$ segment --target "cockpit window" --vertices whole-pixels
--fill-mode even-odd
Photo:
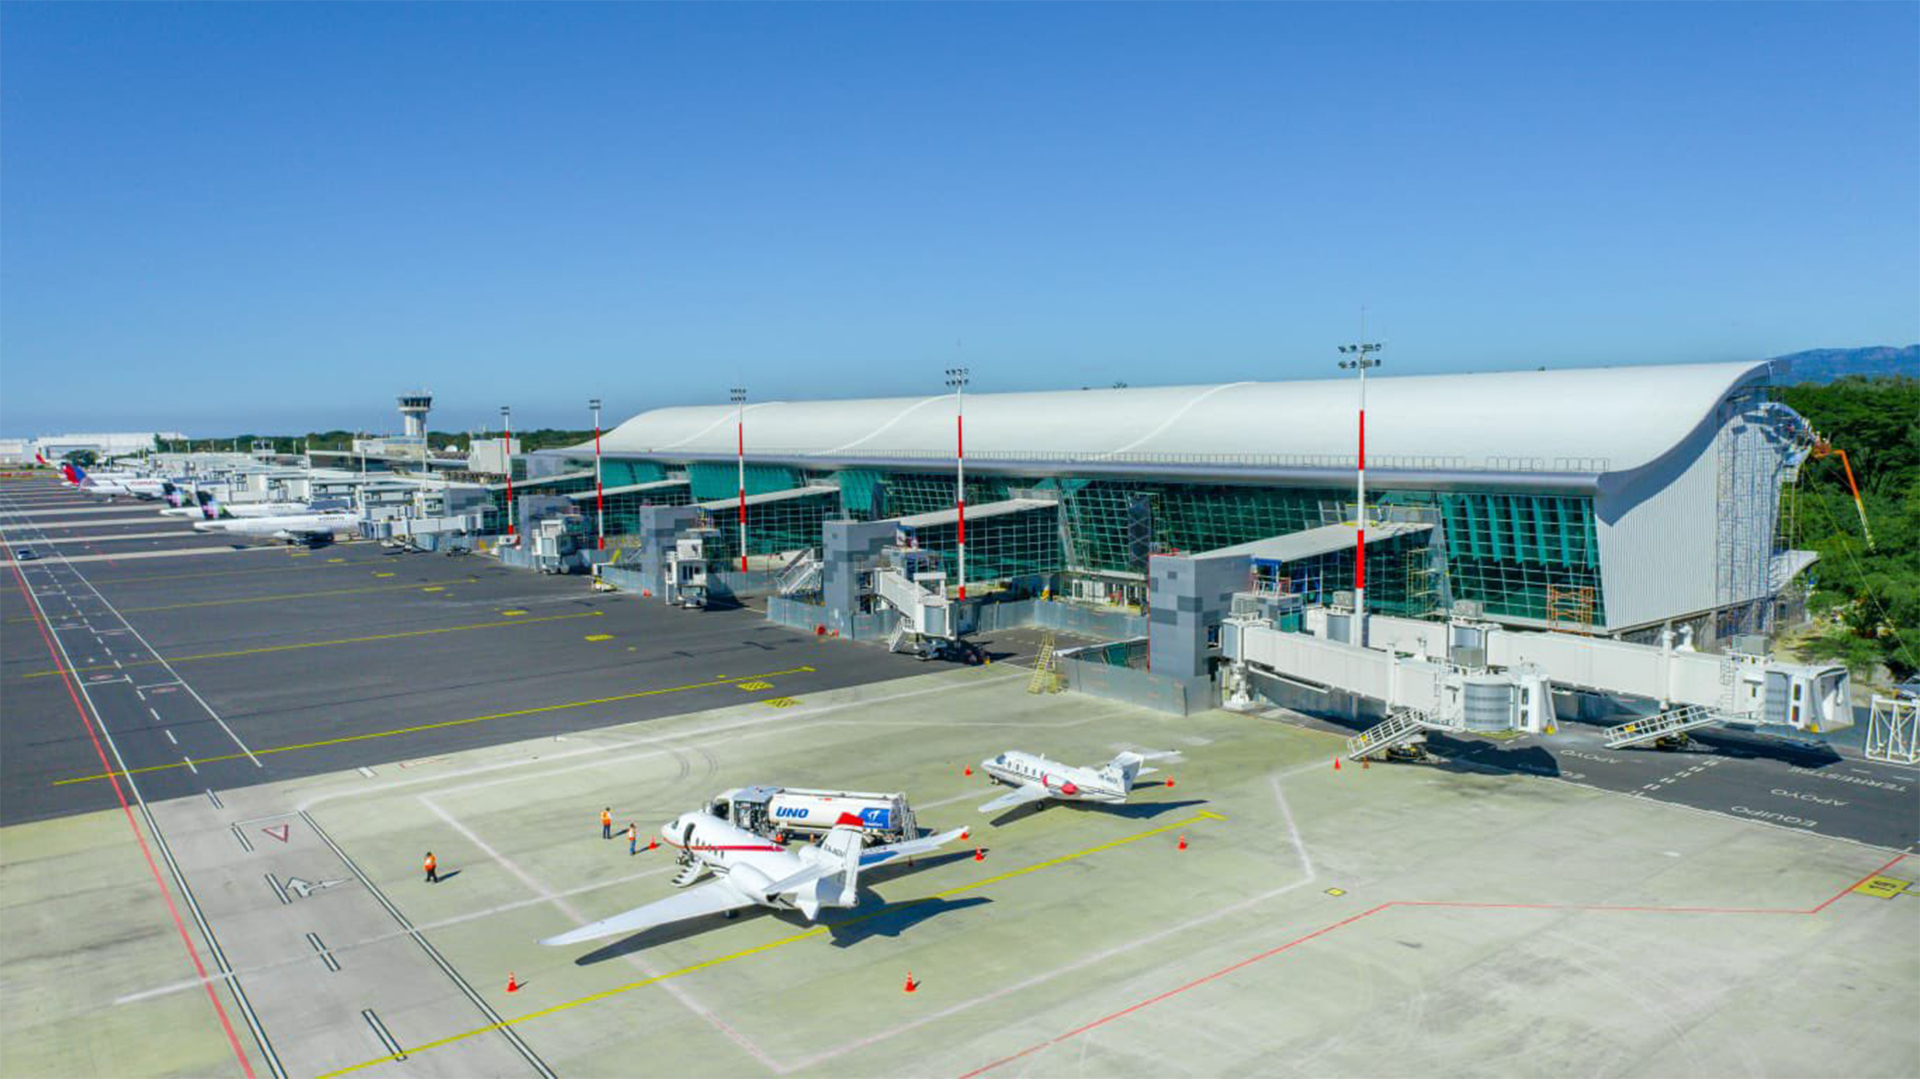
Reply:
[[[1002,753],[997,755],[995,761],[1000,764],[1006,764],[1006,754]]]

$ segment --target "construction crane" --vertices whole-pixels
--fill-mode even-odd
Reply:
[[[1846,451],[1842,448],[1835,447],[1824,437],[1816,433],[1811,449],[1811,456],[1817,459],[1835,455],[1839,456],[1862,527],[1866,545],[1869,551],[1876,549],[1869,526],[1862,499],[1854,477]]]

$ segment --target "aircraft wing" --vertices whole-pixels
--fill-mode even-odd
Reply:
[[[1032,783],[1026,783],[978,807],[980,813],[991,813],[999,810],[1042,800],[1050,796],[1049,790],[1043,785]]]
[[[710,883],[540,941],[542,945],[565,946],[606,937],[635,933],[650,928],[691,918],[753,906],[760,902],[722,877]]]
[[[880,866],[901,859],[929,853],[957,840],[967,838],[968,829],[961,828],[912,840],[867,848],[860,856],[860,867],[864,870]]]

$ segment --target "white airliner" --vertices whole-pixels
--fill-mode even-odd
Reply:
[[[223,503],[209,493],[196,491],[188,498],[172,507],[160,511],[161,515],[192,517],[210,521],[244,518],[282,517],[346,509],[345,500],[317,504],[294,501],[271,501],[232,503]]]
[[[1158,770],[1144,766],[1145,761],[1178,758],[1178,751],[1141,753],[1123,752],[1104,765],[1080,767],[1072,766],[1044,757],[1019,751],[1008,751],[982,761],[981,768],[993,783],[1013,786],[1012,790],[980,806],[978,811],[986,813],[1047,799],[1118,804],[1126,802],[1138,776]]]
[[[89,493],[108,496],[129,495],[143,499],[159,499],[175,489],[169,480],[157,477],[142,477],[131,474],[90,474],[78,466],[67,465],[63,467],[67,475],[66,484]]]
[[[348,510],[328,510],[324,511],[255,518],[234,518],[193,522],[193,528],[200,532],[220,532],[245,536],[268,537],[291,541],[328,537],[339,531],[350,531],[356,528],[360,520],[359,513]]]
[[[684,888],[711,871],[718,879],[697,888],[542,940],[541,945],[562,946],[639,931],[696,917],[756,906],[797,911],[812,922],[823,908],[855,907],[859,872],[928,852],[969,835],[964,828],[888,845],[864,847],[860,818],[847,813],[818,846],[800,845],[789,848],[709,814],[691,811],[665,824],[662,834],[669,845],[680,849],[685,866],[673,883]]]

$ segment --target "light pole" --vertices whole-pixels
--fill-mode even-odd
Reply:
[[[738,479],[738,515],[740,558],[740,568],[743,574],[748,570],[747,542],[747,515],[744,476],[744,408],[747,392],[744,387],[735,387],[730,390],[730,398],[736,407]]]
[[[507,534],[511,537],[516,535],[516,527],[514,513],[514,498],[512,482],[513,463],[510,406],[502,406],[500,410],[505,434],[503,441],[503,458],[506,476],[507,516]]]
[[[969,369],[965,367],[951,367],[946,370],[946,385],[953,389],[956,397],[956,481],[958,592],[958,599],[964,601],[966,597],[967,570],[966,565],[965,505],[964,488],[964,389],[969,380]]]
[[[602,479],[601,444],[601,398],[590,398],[589,406],[593,413],[594,427],[596,500],[597,522],[597,549],[604,550],[605,545],[604,514],[604,493]]]
[[[1357,519],[1355,580],[1355,629],[1353,644],[1365,646],[1366,642],[1365,565],[1365,529],[1367,509],[1365,479],[1365,374],[1368,369],[1379,366],[1382,361],[1372,356],[1382,348],[1380,343],[1363,342],[1338,347],[1338,351],[1349,358],[1338,362],[1341,369],[1357,370],[1359,374],[1357,481],[1358,515]]]

